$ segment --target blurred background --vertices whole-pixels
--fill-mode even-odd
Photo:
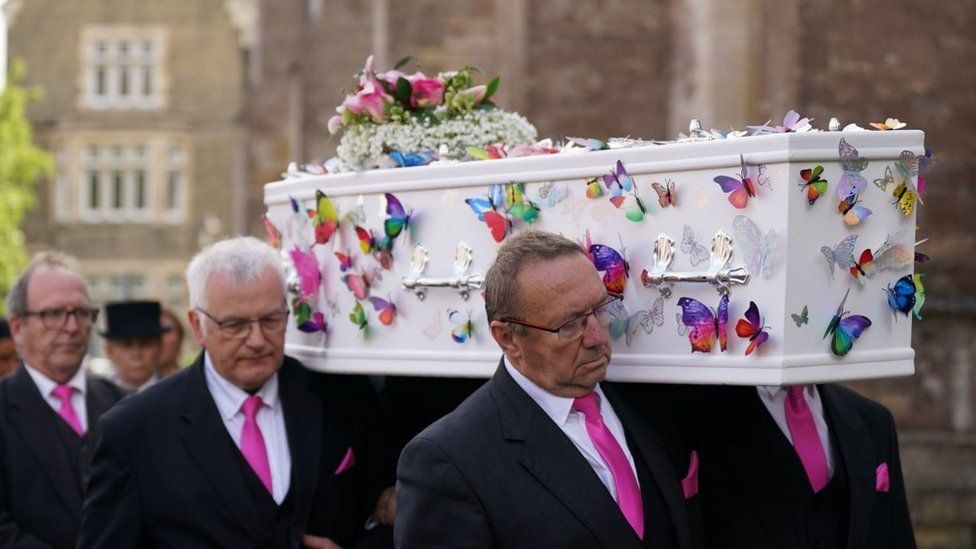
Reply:
[[[105,0],[0,0],[0,60],[10,71],[0,115],[0,209],[0,294],[31,252],[54,247],[78,256],[97,302],[134,298],[157,298],[166,306],[185,312],[184,268],[200,246],[233,234],[261,235],[262,185],[279,179],[288,162],[331,158],[338,142],[324,128],[371,52],[380,71],[411,54],[428,74],[472,64],[502,79],[496,103],[526,116],[544,136],[673,138],[695,117],[707,128],[725,129],[778,120],[792,107],[824,129],[831,117],[861,125],[893,116],[924,132],[937,164],[928,174],[929,192],[917,218],[930,262],[923,266],[928,294],[923,321],[915,322],[916,376],[850,384],[888,406],[897,420],[912,516],[923,547],[976,547],[976,187],[976,69],[976,1],[925,2],[905,0]],[[14,167],[3,157],[17,147],[33,161]],[[25,102],[28,126],[2,121]],[[24,145],[27,127],[40,151]]]

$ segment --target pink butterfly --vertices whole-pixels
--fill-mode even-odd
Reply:
[[[722,352],[727,350],[727,330],[729,297],[726,293],[720,300],[717,312],[695,299],[684,297],[680,298],[677,303],[682,309],[681,323],[692,329],[688,335],[692,348],[692,352],[700,352],[707,353],[711,351],[717,337]]]
[[[394,303],[388,300],[377,297],[369,297],[368,299],[378,313],[380,322],[384,325],[390,326],[395,319],[397,309]]]
[[[739,179],[723,175],[716,176],[713,180],[720,186],[723,192],[729,193],[728,200],[733,206],[739,209],[745,208],[748,204],[749,198],[756,196],[755,184],[744,161],[744,157],[740,154],[740,162],[741,166]]]

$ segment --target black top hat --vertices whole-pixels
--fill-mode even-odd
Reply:
[[[158,301],[127,301],[105,304],[107,329],[100,334],[107,339],[115,339],[159,335],[170,330],[160,324],[161,309]]]

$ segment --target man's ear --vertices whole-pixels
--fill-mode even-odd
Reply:
[[[509,324],[494,319],[490,324],[489,328],[493,338],[499,346],[512,362],[519,362],[521,355],[521,346]]]
[[[201,347],[205,347],[205,336],[204,338],[202,323],[204,319],[202,317],[197,311],[192,308],[188,310],[188,320],[196,341]]]

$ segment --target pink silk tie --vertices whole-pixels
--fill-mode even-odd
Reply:
[[[803,395],[804,386],[789,386],[785,408],[787,424],[791,434],[794,447],[804,467],[811,485],[815,493],[821,491],[829,481],[829,472],[824,448],[818,435],[812,413]]]
[[[241,441],[240,448],[246,460],[264,485],[270,494],[274,494],[267,450],[262,433],[256,421],[256,416],[263,403],[262,399],[258,396],[252,395],[245,400],[242,407],[245,415],[245,421],[241,433]]]
[[[85,431],[82,425],[71,400],[72,395],[75,389],[68,385],[58,385],[52,390],[52,394],[60,401],[60,406],[58,412],[60,417],[77,433],[79,437],[84,437]]]
[[[572,408],[583,413],[586,419],[585,424],[587,433],[602,458],[609,468],[614,480],[618,504],[624,516],[640,538],[644,540],[644,516],[640,489],[633,470],[620,445],[604,422],[599,410],[598,396],[594,391],[584,396],[575,399]]]

